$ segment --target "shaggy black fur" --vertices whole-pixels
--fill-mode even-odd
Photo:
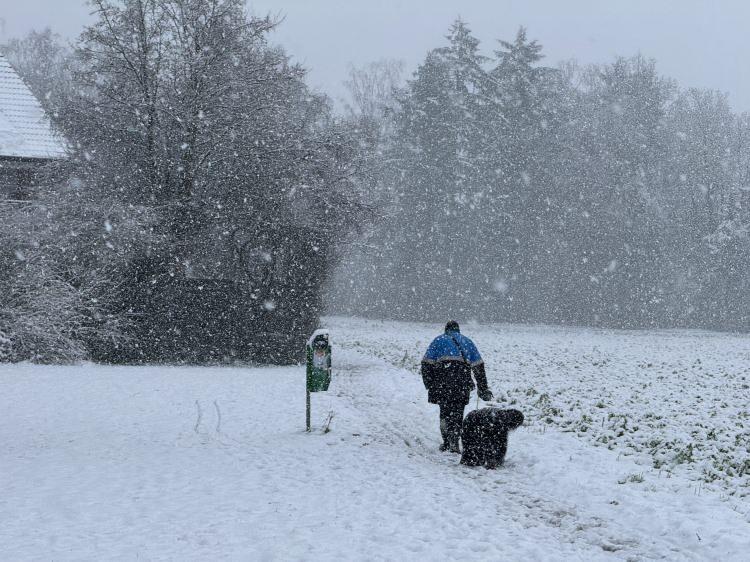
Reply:
[[[461,436],[463,447],[461,464],[472,466],[484,466],[488,469],[493,469],[502,464],[506,454],[508,432],[517,428],[524,422],[524,416],[520,411],[512,409],[506,410],[489,407],[476,410],[469,413],[464,420]]]

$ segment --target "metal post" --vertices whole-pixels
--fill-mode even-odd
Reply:
[[[308,386],[306,384],[306,431],[309,432],[311,431],[311,408],[310,391]]]

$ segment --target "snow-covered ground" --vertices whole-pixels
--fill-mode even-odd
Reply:
[[[428,405],[416,368],[422,351],[440,327],[328,318],[334,346],[334,376],[330,391],[313,395],[314,432],[304,433],[304,377],[302,368],[39,367],[30,365],[0,366],[0,551],[6,560],[411,560],[423,559],[632,560],[747,560],[750,542],[747,460],[749,355],[744,337],[699,333],[623,332],[503,326],[463,326],[485,356],[493,391],[526,413],[529,423],[512,434],[506,464],[496,471],[459,466],[457,456],[438,452],[437,407]],[[322,430],[331,414],[330,433]]]

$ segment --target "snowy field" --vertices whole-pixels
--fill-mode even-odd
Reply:
[[[499,402],[523,409],[530,429],[545,431],[553,427],[636,459],[647,468],[657,468],[663,478],[679,473],[694,481],[700,494],[706,487],[750,505],[750,336],[688,331],[609,331],[572,328],[501,326],[489,327],[467,326],[464,332],[474,338],[486,360],[488,378]],[[347,345],[368,350],[390,363],[418,374],[421,357],[438,327],[400,324],[401,329],[393,330],[389,324],[339,319],[336,323]],[[368,334],[358,340],[359,333]]]
[[[492,390],[526,414],[528,423],[512,434],[505,466],[495,471],[459,466],[457,456],[438,452],[437,408],[427,404],[417,367],[421,353],[440,327],[330,318],[334,351],[334,378],[329,392],[313,395],[313,434],[304,433],[304,377],[302,368],[39,367],[30,365],[0,366],[0,484],[0,548],[3,560],[490,560],[747,560],[750,543],[748,420],[750,361],[746,337],[691,332],[622,332],[526,327],[463,327],[485,356]]]

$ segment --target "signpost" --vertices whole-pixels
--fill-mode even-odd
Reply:
[[[329,335],[329,331],[322,329],[318,329],[312,334],[307,343],[306,352],[307,361],[306,376],[306,430],[311,432],[311,413],[310,392],[327,391],[331,381],[331,349]]]

